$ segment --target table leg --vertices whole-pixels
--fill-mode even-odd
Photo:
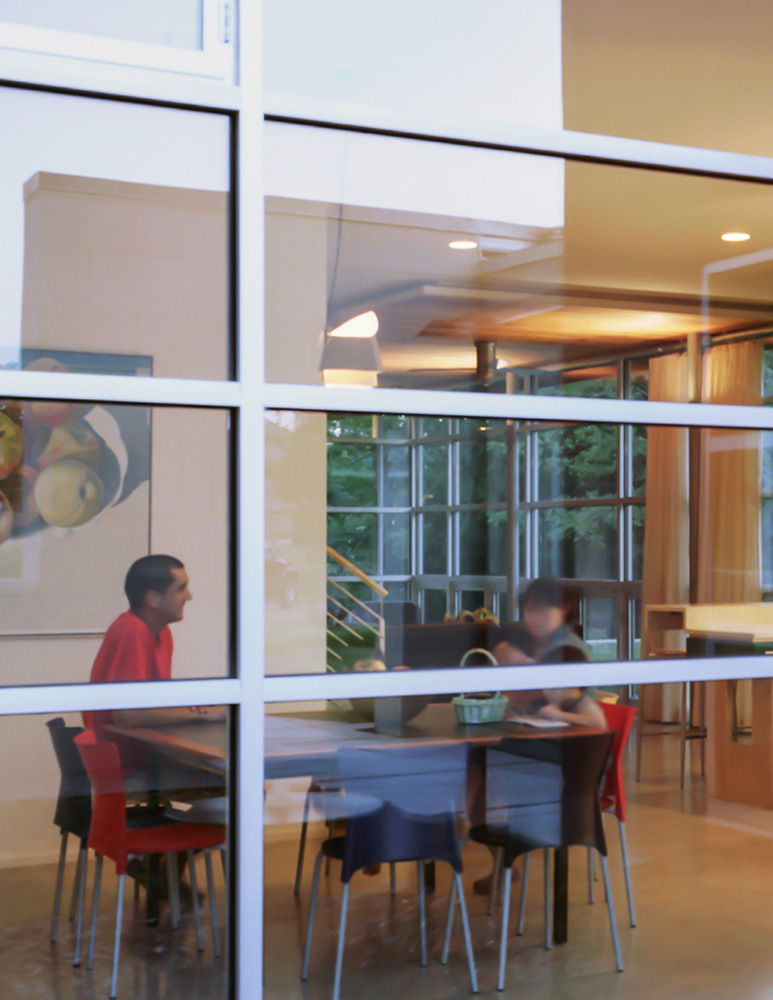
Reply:
[[[555,944],[565,944],[568,937],[568,861],[569,853],[567,847],[554,849],[554,881],[553,916],[553,939]]]
[[[467,809],[469,820],[472,825],[479,825],[486,822],[486,747],[468,746],[466,773]]]

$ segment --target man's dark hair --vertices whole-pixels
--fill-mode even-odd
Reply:
[[[125,579],[124,590],[132,610],[137,610],[142,607],[146,592],[151,591],[162,593],[168,588],[173,581],[172,569],[183,569],[184,565],[180,560],[170,555],[156,554],[142,557],[134,562],[129,569]]]

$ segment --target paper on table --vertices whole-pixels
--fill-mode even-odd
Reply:
[[[556,728],[567,727],[570,723],[560,720],[554,720],[543,718],[536,716],[510,715],[505,720],[506,722],[540,728]]]

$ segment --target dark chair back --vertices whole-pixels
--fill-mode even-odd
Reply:
[[[585,845],[594,847],[605,857],[607,850],[601,813],[599,795],[600,786],[614,736],[613,732],[577,736],[561,740],[561,768],[563,785],[561,803],[561,846]]]
[[[60,788],[53,822],[63,830],[79,838],[85,843],[88,837],[91,818],[91,784],[74,740],[84,730],[78,726],[67,726],[63,719],[59,717],[48,721],[47,725],[60,771]]]

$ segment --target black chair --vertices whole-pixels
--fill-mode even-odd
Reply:
[[[518,857],[525,854],[523,886],[525,886],[530,851],[544,849],[545,867],[546,948],[551,946],[549,849],[581,845],[595,848],[600,854],[614,948],[618,972],[623,969],[608,871],[607,851],[599,799],[599,787],[614,735],[609,732],[574,736],[560,740],[508,740],[502,745],[522,760],[538,761],[540,768],[548,774],[548,784],[557,791],[545,801],[519,806],[516,801],[505,809],[506,816],[470,829],[469,839],[488,846],[497,852],[497,869],[503,871],[504,891],[498,984],[498,990],[504,990],[512,863]],[[525,896],[522,886],[518,931],[522,934]],[[514,774],[521,778],[524,769],[515,767]]]
[[[70,912],[70,919],[77,917],[75,964],[79,965],[83,918],[88,850],[87,845],[91,816],[91,785],[74,741],[75,736],[84,731],[82,727],[65,725],[64,719],[60,717],[47,721],[47,725],[60,771],[60,787],[53,821],[60,829],[60,846],[50,938],[53,943],[56,939],[68,840],[70,833],[80,841]]]
[[[322,857],[341,861],[342,895],[334,981],[333,1000],[339,999],[350,881],[356,871],[379,863],[413,861],[417,862],[422,966],[427,964],[424,864],[428,861],[447,861],[453,869],[453,885],[458,896],[472,991],[478,993],[477,979],[461,878],[462,866],[456,828],[456,815],[463,810],[466,747],[457,751],[341,751],[338,756],[342,794],[353,806],[346,820],[346,835],[325,839],[316,858],[301,978],[307,980]]]

